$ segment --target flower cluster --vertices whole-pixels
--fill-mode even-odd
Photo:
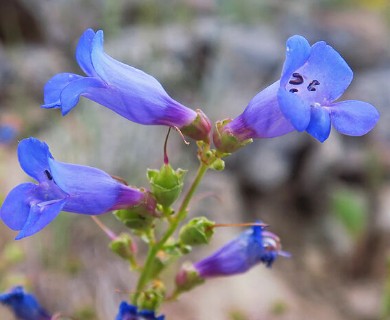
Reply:
[[[112,176],[97,168],[61,162],[54,159],[46,143],[31,137],[20,141],[17,152],[21,168],[38,183],[22,183],[10,191],[0,209],[0,217],[8,227],[19,232],[15,239],[21,239],[39,232],[62,211],[93,216],[111,212],[132,232],[118,236],[93,217],[112,240],[109,248],[129,263],[132,269],[141,273],[131,296],[132,305],[122,301],[116,320],[163,320],[165,316],[156,316],[156,311],[164,301],[173,300],[180,294],[214,277],[235,275],[246,272],[258,264],[272,265],[278,256],[290,257],[287,252],[282,251],[279,238],[261,223],[248,223],[251,227],[211,255],[193,264],[185,263],[175,278],[176,290],[168,296],[165,284],[160,278],[160,274],[175,258],[188,254],[196,246],[209,244],[217,226],[224,226],[204,217],[197,217],[184,224],[190,202],[207,169],[224,170],[224,157],[258,138],[273,138],[295,131],[305,131],[322,143],[329,137],[332,125],[340,133],[352,136],[362,136],[374,127],[380,117],[378,111],[368,103],[355,100],[337,101],[352,81],[353,73],[340,54],[324,42],[318,42],[311,46],[303,36],[293,36],[287,40],[286,58],[280,79],[255,95],[242,113],[235,118],[216,121],[213,133],[211,122],[201,109],[194,110],[174,100],[154,77],[114,59],[105,52],[103,46],[103,32],[87,29],[81,37],[76,50],[76,60],[86,76],[69,73],[60,73],[51,78],[44,87],[44,109],[59,108],[64,116],[78,104],[80,97],[84,97],[104,106],[133,122],[144,125],[162,125],[175,128],[184,135],[197,141],[199,168],[192,183],[181,198],[186,170],[172,168],[169,163],[166,148],[164,148],[164,163],[160,170],[148,169],[149,188],[128,186],[123,179]],[[25,293],[20,286],[0,296],[0,302],[11,307],[21,320],[42,320],[50,318],[33,296]],[[140,265],[134,235],[150,246],[145,261]],[[182,203],[175,207],[178,198]]]

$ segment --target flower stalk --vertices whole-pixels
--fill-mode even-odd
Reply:
[[[136,293],[133,295],[132,300],[135,305],[140,295],[147,284],[151,280],[150,277],[152,270],[154,260],[157,254],[163,247],[169,238],[171,237],[178,227],[181,221],[182,221],[186,218],[188,211],[188,207],[191,200],[196,191],[197,188],[208,169],[208,165],[201,161],[196,175],[179,208],[175,216],[171,218],[171,222],[169,227],[165,233],[162,238],[149,248],[148,254],[141,274],[136,288]]]

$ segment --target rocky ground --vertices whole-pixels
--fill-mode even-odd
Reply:
[[[56,159],[99,167],[110,173],[124,177],[134,185],[146,185],[145,167],[157,168],[161,165],[163,138],[167,129],[136,125],[85,99],[64,119],[58,110],[40,110],[43,84],[54,74],[65,71],[79,72],[72,55],[78,38],[85,28],[105,29],[105,51],[121,61],[139,68],[155,76],[175,99],[192,108],[201,107],[213,121],[238,115],[256,93],[279,78],[284,59],[285,41],[292,34],[302,34],[311,42],[325,40],[340,52],[354,70],[354,81],[343,98],[368,101],[378,108],[382,116],[374,131],[362,138],[345,137],[335,133],[322,145],[307,135],[295,133],[279,138],[257,141],[228,158],[224,173],[211,172],[204,182],[201,193],[218,195],[199,199],[192,204],[192,214],[204,214],[219,222],[266,221],[281,238],[285,249],[294,255],[291,259],[280,258],[271,270],[260,266],[239,277],[215,279],[163,308],[169,319],[204,320],[320,319],[363,320],[379,319],[382,313],[386,277],[390,277],[386,264],[389,254],[390,206],[390,129],[389,125],[390,113],[390,9],[387,1],[263,1],[245,0],[240,5],[233,1],[168,1],[158,4],[151,1],[72,1],[17,0],[0,6],[0,125],[11,125],[18,134],[10,143],[0,145],[0,195],[5,195],[14,186],[27,178],[19,168],[15,151],[17,140],[32,135],[47,141]],[[21,276],[49,310],[62,312],[80,319],[112,319],[120,300],[125,299],[135,282],[126,265],[109,252],[106,239],[87,217],[63,214],[39,235],[17,242],[26,257],[6,270],[0,267],[2,288]],[[185,145],[174,135],[169,144],[170,159],[173,165],[191,170],[196,167],[195,147]],[[218,230],[212,244],[215,248],[235,236],[240,230],[227,228]],[[8,246],[15,235],[4,226],[0,226],[0,249]],[[208,246],[195,252],[187,259],[194,260],[212,251]],[[110,215],[104,221],[117,230],[121,228]],[[0,318],[5,319],[6,310],[0,309]]]

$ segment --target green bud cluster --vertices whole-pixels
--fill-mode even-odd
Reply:
[[[162,303],[165,297],[166,290],[165,286],[162,281],[156,280],[155,280],[144,290],[138,295],[137,302],[137,306],[142,310],[155,310],[159,308],[159,307]]]
[[[176,171],[168,164],[164,164],[160,170],[148,169],[147,176],[151,185],[151,190],[156,199],[158,203],[165,207],[169,207],[176,201],[180,194],[182,190],[184,177],[186,173],[186,170],[178,169]]]
[[[211,221],[205,217],[196,217],[191,220],[184,226],[180,229],[179,236],[179,242],[185,245],[195,246],[199,245],[208,244],[210,240],[214,233],[214,228],[215,222]]]

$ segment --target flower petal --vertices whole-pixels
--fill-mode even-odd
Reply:
[[[15,230],[21,230],[25,224],[29,215],[30,207],[28,200],[29,196],[37,186],[32,183],[24,183],[17,186],[9,193],[4,201],[0,210],[0,216],[2,220],[10,229]]]
[[[325,108],[321,107],[312,107],[311,110],[311,117],[310,122],[306,130],[308,133],[321,142],[324,142],[329,136],[331,129],[331,124],[330,117],[328,112]]]
[[[31,205],[31,206],[28,218],[24,226],[15,239],[18,240],[36,233],[42,229],[54,219],[60,212],[66,203],[67,199],[60,199],[52,201],[44,202]]]
[[[306,62],[309,57],[311,49],[309,44],[307,40],[303,37],[298,35],[294,35],[287,40],[286,47],[286,59],[283,68],[281,79],[281,86],[285,86],[290,77],[293,72],[299,68]]]
[[[248,251],[247,253],[249,237],[247,236],[241,236],[234,239],[225,245],[213,254],[198,262],[194,266],[201,276],[203,278],[236,274],[245,272],[252,266],[248,264]]]
[[[365,134],[373,129],[379,118],[379,113],[374,106],[368,103],[360,101],[353,100],[349,100],[336,103],[329,106],[331,121],[336,130],[343,134],[354,136],[360,136]]]
[[[61,107],[61,92],[66,86],[72,82],[83,78],[82,76],[71,73],[60,73],[51,78],[44,86],[44,104],[40,107],[45,108],[57,108]]]
[[[293,93],[286,91],[282,86],[278,92],[278,98],[280,109],[285,117],[290,121],[297,131],[302,131],[306,130],[307,126],[309,125],[310,119],[310,104],[306,101],[302,99],[297,95]]]
[[[110,97],[114,98],[114,102],[107,98],[102,101],[102,97],[95,97],[89,94],[89,98],[107,107],[130,120],[142,124],[160,124],[181,127],[189,124],[195,119],[197,115],[195,111],[184,106],[170,97],[158,81],[153,77],[140,70],[115,60],[104,52],[103,43],[103,33],[100,29],[95,35],[91,56],[93,66],[96,72],[103,81],[110,86],[111,92]]]
[[[234,134],[241,132],[249,131],[251,133],[249,137],[244,137],[245,139],[252,138],[270,138],[283,135],[295,130],[291,123],[282,113],[277,98],[277,93],[279,86],[279,82],[276,82],[258,93],[249,103],[242,115],[236,118],[226,126]],[[255,135],[252,134],[253,131]]]
[[[310,94],[315,95],[315,101],[323,105],[327,105],[340,97],[352,81],[353,73],[348,65],[338,52],[324,42],[323,41],[315,43],[312,47],[310,56],[305,65],[298,71],[310,81],[316,80],[320,83],[316,88],[316,92],[310,92]]]
[[[101,214],[106,212],[115,205],[121,192],[122,185],[102,170],[96,168],[60,162],[50,159],[49,162],[54,181],[60,188],[70,196],[64,208],[64,211],[74,212],[84,214]]]
[[[66,115],[74,107],[75,107],[78,102],[81,95],[87,95],[88,93],[92,94],[97,91],[96,89],[102,90],[103,92],[100,92],[100,95],[108,92],[104,92],[105,85],[101,80],[96,78],[82,77],[82,78],[74,81],[70,83],[62,90],[60,98],[61,104],[61,109],[62,115]]]
[[[18,158],[21,166],[24,171],[29,175],[35,179],[40,182],[48,180],[47,171],[50,175],[50,170],[48,162],[48,159],[53,157],[52,156],[46,143],[42,142],[35,138],[31,137],[21,141],[18,146]]]
[[[80,39],[77,46],[76,53],[76,59],[79,65],[84,72],[89,76],[96,76],[96,73],[93,66],[91,58],[92,44],[95,34],[95,32],[91,29],[87,29],[80,38]]]

